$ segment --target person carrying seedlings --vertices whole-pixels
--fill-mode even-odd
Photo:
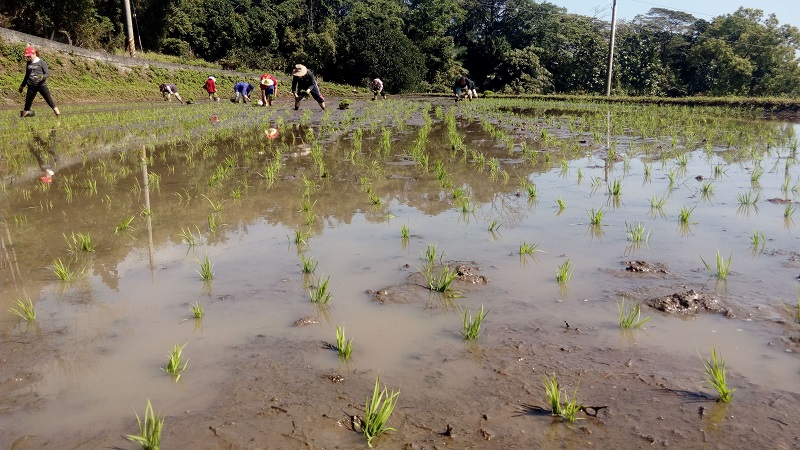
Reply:
[[[272,106],[272,103],[276,95],[277,83],[278,85],[277,79],[273,75],[269,74],[263,74],[260,80],[261,96],[262,106],[266,107],[267,105]]]
[[[47,63],[38,56],[38,52],[33,46],[26,46],[24,54],[27,62],[25,75],[19,88],[20,94],[27,84],[27,90],[26,97],[23,109],[20,113],[20,117],[26,117],[33,116],[34,112],[30,108],[37,93],[40,93],[42,97],[52,109],[56,116],[60,116],[60,112],[53,100],[48,86],[46,82],[49,75],[49,69]]]
[[[206,81],[203,87],[208,95],[209,100],[217,102],[218,98],[216,94],[217,90],[216,84],[216,80],[213,76],[209,76]]]
[[[178,94],[178,90],[175,84],[161,84],[159,88],[165,101],[171,101],[173,94],[179,102],[183,103],[182,97]]]
[[[470,79],[465,76],[460,76],[455,80],[453,87],[453,91],[455,95],[455,100],[456,102],[461,99],[462,95],[471,101],[474,95],[475,97],[477,93],[475,89],[475,83]]]
[[[253,85],[244,81],[240,81],[234,84],[234,90],[235,95],[234,99],[232,99],[234,103],[239,103],[241,98],[244,104],[250,101],[250,93],[253,91],[254,87]]]
[[[325,99],[321,94],[317,83],[311,71],[301,64],[296,64],[292,71],[292,84],[291,91],[295,98],[294,110],[298,110],[300,101],[309,96],[313,97],[318,103],[323,111],[325,108]]]
[[[373,101],[375,101],[378,95],[381,95],[384,100],[388,99],[387,98],[384,89],[383,82],[377,77],[372,80],[371,87],[373,94]]]

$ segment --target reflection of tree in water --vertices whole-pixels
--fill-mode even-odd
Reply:
[[[500,222],[505,227],[512,228],[521,223],[527,216],[528,208],[521,206],[520,202],[524,200],[520,197],[503,193],[496,193],[489,204],[490,208],[487,216]]]

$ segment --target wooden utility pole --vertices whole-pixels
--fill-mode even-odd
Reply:
[[[135,57],[136,52],[135,47],[134,33],[133,28],[131,11],[130,2],[129,0],[123,0],[126,18],[126,22],[128,35],[127,42],[127,48],[131,57]]]
[[[606,96],[611,96],[611,89],[613,70],[613,60],[615,41],[616,26],[616,22],[617,0],[612,0],[612,10],[611,29],[609,49],[608,60],[608,74],[606,86]]]

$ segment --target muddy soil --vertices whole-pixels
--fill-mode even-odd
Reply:
[[[396,449],[612,448],[625,449],[656,447],[691,448],[763,448],[800,449],[800,395],[755,385],[729,367],[728,383],[737,389],[732,404],[717,403],[703,383],[705,376],[697,356],[667,357],[656,349],[639,347],[630,336],[638,331],[622,332],[619,346],[598,345],[599,329],[564,318],[560,321],[522,320],[493,325],[475,342],[459,341],[454,345],[434,345],[409,360],[407,374],[380,373],[382,384],[401,391],[397,408],[388,423],[397,430],[383,435],[373,441],[377,448]],[[332,351],[315,339],[291,339],[258,335],[249,342],[233,347],[221,363],[230,375],[216,390],[216,398],[207,409],[166,416],[162,449],[285,449],[366,448],[364,437],[353,427],[375,382],[376,372],[319,365],[312,355]],[[0,341],[0,415],[46,407],[46,403],[33,388],[39,376],[28,361],[58,358],[60,350],[51,346],[48,334]],[[120,429],[97,424],[69,435],[49,436],[44,425],[42,434],[19,436],[11,425],[0,430],[0,441],[13,450],[60,449],[137,448],[122,437]],[[619,279],[619,291],[627,291],[627,277],[651,277],[659,286],[651,291],[627,292],[639,302],[689,292],[682,280],[672,277],[664,264],[637,261],[605,276]],[[417,274],[388,286],[375,286],[364,293],[363,303],[378,301],[382,308],[415,308],[431,297]],[[578,400],[589,408],[572,424],[549,415],[541,377],[555,373],[569,395],[577,389]],[[461,262],[461,276],[453,283],[456,292],[490,289],[502,296],[502,290],[480,268],[480,262]],[[776,345],[785,345],[788,351],[800,352],[800,325],[787,321],[774,324],[782,330]],[[404,390],[403,377],[415,381],[408,384],[426,389]],[[298,317],[296,325],[313,324],[314,318]],[[124,432],[134,432],[136,425],[132,418]],[[740,320],[748,314],[738,313],[726,320]],[[338,99],[331,98],[328,105],[338,105]],[[311,119],[319,122],[318,110]]]

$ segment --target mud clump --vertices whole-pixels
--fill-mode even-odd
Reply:
[[[319,319],[316,317],[310,316],[306,316],[300,318],[294,322],[293,321],[293,326],[303,326],[315,324],[319,324]]]
[[[676,293],[663,297],[652,298],[644,303],[649,306],[660,311],[670,314],[688,314],[711,313],[720,313],[727,314],[730,312],[721,305],[717,299],[706,294],[699,293],[693,290],[689,290],[681,293]]]
[[[636,260],[634,261],[623,261],[622,264],[625,265],[625,269],[627,272],[640,273],[668,274],[665,266],[662,264],[654,264],[646,261]]]
[[[460,265],[462,264],[456,266],[456,271],[458,280],[469,283],[474,284],[488,284],[490,281],[488,277],[482,275],[478,275],[473,272],[481,269],[477,267],[470,267],[466,265]]]
[[[403,284],[388,286],[378,290],[367,290],[366,293],[371,296],[373,301],[380,303],[408,304],[420,302],[424,303],[429,301],[433,292],[428,286],[425,276],[419,272],[414,272],[407,276]],[[490,283],[490,279],[486,276],[478,274],[480,268],[475,262],[450,262],[434,267],[434,272],[438,273],[445,267],[451,267],[455,274],[453,282],[452,291],[462,293]]]

